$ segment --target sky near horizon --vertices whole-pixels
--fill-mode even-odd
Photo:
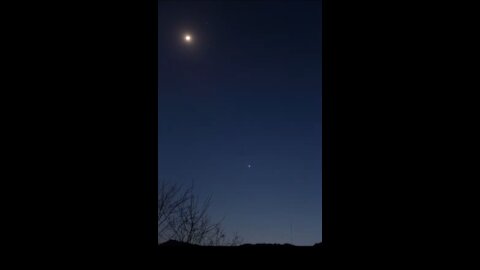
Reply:
[[[297,245],[311,245],[322,241],[322,64],[321,1],[159,1],[158,68],[159,91],[158,96],[158,180],[187,185],[193,182],[195,191],[201,199],[212,195],[210,214],[215,219],[225,218],[223,223],[227,233],[239,232],[245,243],[291,243]]]

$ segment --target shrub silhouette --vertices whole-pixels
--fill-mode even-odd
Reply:
[[[212,221],[207,212],[211,201],[211,196],[201,204],[193,192],[193,187],[185,189],[176,184],[170,185],[164,182],[159,184],[158,203],[158,242],[161,243],[169,240],[173,240],[189,244],[214,246],[225,245],[235,246],[241,244],[241,238],[236,234],[230,239],[226,238],[222,225],[222,221]]]

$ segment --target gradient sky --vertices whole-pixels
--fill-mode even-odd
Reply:
[[[193,181],[196,194],[202,198],[212,195],[210,214],[213,218],[225,217],[224,226],[227,233],[237,232],[248,243],[292,243],[298,245],[311,245],[322,241],[322,181],[321,60],[321,1],[223,1],[213,2],[159,1],[158,71],[159,85],[158,167],[160,180],[188,185]],[[183,38],[185,33],[192,34],[192,43],[187,43]]]

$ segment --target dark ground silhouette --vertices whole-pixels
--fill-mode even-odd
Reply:
[[[181,247],[204,248],[320,248],[322,243],[318,243],[312,246],[297,246],[290,244],[287,243],[283,244],[269,244],[265,243],[251,244],[243,244],[236,246],[206,246],[187,243],[174,240],[170,240],[159,244],[159,247],[165,248],[172,247]]]
[[[271,267],[277,265],[273,268],[284,267],[290,264],[306,263],[311,266],[312,262],[315,265],[326,258],[324,255],[325,251],[321,243],[310,246],[297,246],[289,244],[243,244],[236,246],[205,246],[195,245],[171,240],[166,242],[159,244],[157,254],[163,261],[176,262],[181,261],[186,263],[199,261],[210,262],[219,262],[221,260],[233,263],[239,268],[251,267],[252,265],[261,266],[258,262],[263,262],[265,266]]]

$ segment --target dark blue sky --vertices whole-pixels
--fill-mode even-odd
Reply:
[[[237,231],[247,243],[290,243],[309,246],[322,240],[322,201],[321,90],[321,1],[227,1],[209,2],[159,1],[159,114],[159,179],[189,185],[193,179],[196,191],[201,198],[212,195],[211,215],[215,218],[225,217],[224,225],[227,232]],[[186,32],[192,34],[192,42],[188,43],[182,38]]]

